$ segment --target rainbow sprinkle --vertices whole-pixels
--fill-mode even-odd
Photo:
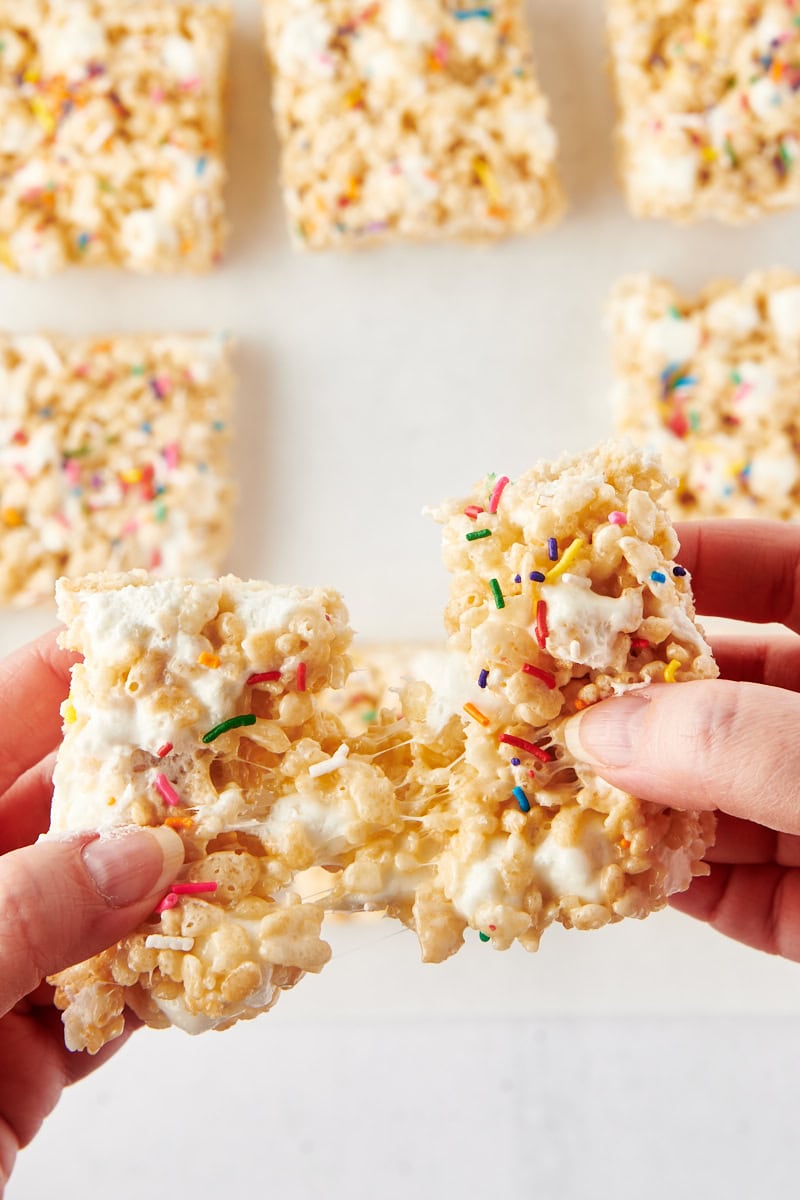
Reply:
[[[539,571],[533,570],[529,575],[529,580],[532,582],[536,582],[540,583],[545,581],[545,574]]]
[[[228,719],[222,722],[203,735],[202,740],[204,744],[209,744],[225,733],[231,730],[255,725],[257,720],[255,714],[242,714]]]
[[[609,523],[621,526],[628,524],[628,518],[626,514],[618,510],[615,510],[609,514],[608,519]]]
[[[672,570],[673,575],[679,577],[684,577],[688,574],[687,569],[681,566],[676,565]]]
[[[522,667],[523,672],[536,678],[545,683],[549,690],[553,690],[557,686],[555,677],[552,673],[531,664],[525,663]]]
[[[490,935],[480,930],[479,935],[481,942],[488,943],[490,940]]]
[[[491,530],[487,529],[478,530],[469,532],[465,535],[467,542],[479,540],[491,536]]]
[[[166,742],[158,749],[156,753],[158,758],[163,758],[171,752],[173,748],[173,744],[170,742]]]
[[[547,751],[527,740],[514,735],[502,734],[499,739],[500,743],[505,744],[524,751],[530,754],[538,760],[544,763],[548,763],[553,761],[554,757],[552,753]]]
[[[546,575],[546,581],[548,584],[552,583],[565,573],[574,562],[578,556],[585,543],[583,538],[577,537],[570,544],[554,567],[549,570]]]
[[[495,514],[504,490],[510,481],[507,476],[502,476],[497,482],[492,493],[488,510],[490,514]]]
[[[189,881],[185,882],[174,883],[170,889],[171,894],[179,895],[191,895],[217,892],[218,884],[216,881]]]
[[[547,550],[549,559],[554,562],[558,560],[558,543],[556,537],[549,537],[547,540]]]
[[[478,685],[481,689],[485,689],[487,685],[488,675],[488,669],[482,669],[479,674],[478,681]]]
[[[665,682],[670,683],[676,682],[676,676],[677,672],[680,668],[680,662],[676,659],[672,659],[665,667],[663,677]]]
[[[535,635],[539,647],[543,649],[546,647],[546,640],[548,635],[547,618],[547,606],[545,600],[537,600],[536,611]]]
[[[505,602],[499,582],[496,578],[492,578],[489,582],[497,609],[503,609],[505,606]]]
[[[513,789],[512,794],[517,801],[520,809],[524,813],[529,813],[531,806],[527,796],[522,787],[517,786]]]
[[[166,803],[171,806],[181,806],[181,801],[178,794],[164,774],[159,772],[155,777],[154,781],[154,785]]]
[[[463,705],[463,711],[478,723],[485,727],[490,725],[490,719],[475,706],[470,702]]]
[[[299,692],[305,692],[307,684],[307,668],[305,662],[301,662],[297,664],[296,675],[296,690]]]
[[[657,583],[662,584],[666,582],[666,578],[665,574],[659,571],[655,570],[651,572],[649,577],[651,581]]]
[[[277,670],[256,673],[248,677],[246,681],[246,686],[254,686],[263,682],[271,682],[280,680],[281,676],[281,672]]]

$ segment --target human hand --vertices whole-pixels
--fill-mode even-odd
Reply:
[[[606,780],[644,800],[677,808],[720,811],[716,843],[707,854],[711,875],[696,878],[687,892],[674,897],[671,904],[751,946],[800,962],[800,694],[800,530],[797,526],[736,520],[689,523],[680,525],[681,562],[691,571],[698,612],[758,623],[779,622],[792,631],[741,638],[727,634],[712,640],[723,679],[658,685],[635,694],[602,702],[569,721],[566,743],[577,758],[590,763]]]
[[[0,664],[0,1004],[0,1197],[19,1149],[30,1141],[66,1086],[91,1072],[122,1044],[124,1036],[95,1057],[66,1051],[60,1016],[52,1002],[52,991],[43,978],[98,953],[135,928],[153,909],[184,860],[181,839],[168,828],[115,830],[112,834],[78,833],[31,845],[48,828],[54,753],[61,736],[59,706],[69,690],[69,667],[74,658],[59,650],[53,633],[23,648]]]

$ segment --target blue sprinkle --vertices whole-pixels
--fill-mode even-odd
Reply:
[[[551,537],[547,539],[548,556],[551,561],[557,561],[558,557],[558,547],[557,538]]]
[[[545,576],[542,572],[536,571],[532,571],[529,576],[530,581],[535,582],[544,582]]]
[[[683,577],[687,575],[687,569],[681,566],[675,566],[673,569],[673,574],[679,577]]]
[[[197,159],[196,166],[196,172],[197,176],[202,176],[206,169],[208,161],[207,156],[202,156]]]
[[[482,669],[479,674],[478,681],[478,686],[483,689],[485,689],[487,685],[488,673],[488,669]]]
[[[521,575],[517,574],[514,578],[514,582],[518,584],[521,583]]]
[[[453,10],[453,15],[456,20],[466,20],[475,18],[491,20],[493,16],[493,11],[489,8],[475,8],[471,9],[459,9]]]
[[[144,421],[140,427],[141,431],[147,434],[152,434],[152,426],[150,422]]]
[[[225,422],[220,420],[215,420],[212,424],[212,429],[217,432],[222,432],[226,427]]]
[[[530,811],[530,803],[524,791],[521,787],[518,786],[514,788],[512,793],[519,805],[520,809],[524,814]]]
[[[48,405],[39,409],[39,416],[43,419],[49,419],[52,415],[52,409]]]
[[[206,462],[201,461],[197,464],[197,468],[198,472],[204,474],[208,472],[209,468]]]
[[[658,583],[662,583],[666,582],[666,576],[662,572],[656,571],[652,571],[650,575],[650,581]]]
[[[518,757],[512,757],[511,761],[511,765],[514,766],[519,766],[521,761]]]

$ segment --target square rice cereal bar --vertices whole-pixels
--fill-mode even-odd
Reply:
[[[345,247],[392,238],[424,240],[446,237],[485,239],[534,230],[555,220],[564,206],[554,164],[558,144],[548,116],[548,104],[536,81],[520,0],[451,0],[384,0],[377,4],[340,0],[264,0],[268,45],[273,67],[273,106],[283,148],[282,175],[285,199],[296,244],[311,248]]]
[[[607,0],[613,76],[620,112],[617,134],[620,167],[629,204],[635,216],[665,218],[682,222],[708,217],[739,224],[800,203],[800,4],[795,0]]]
[[[668,472],[679,482],[668,506],[674,515],[686,517],[735,516],[792,519],[800,515],[800,276],[778,269],[750,274],[741,284],[715,282],[695,301],[686,300],[671,284],[646,276],[633,276],[619,282],[610,303],[614,363],[618,378],[616,394],[617,430],[658,449]]]
[[[0,261],[11,270],[34,276],[48,276],[69,264],[111,264],[140,272],[205,271],[220,257],[224,231],[223,96],[227,55],[229,14],[226,5],[146,0],[0,0]]]
[[[33,605],[51,597],[56,578],[102,568],[119,569],[142,567],[168,575],[189,571],[201,576],[216,573],[226,548],[232,496],[228,458],[232,380],[226,341],[210,336],[123,336],[107,339],[4,335],[0,337],[0,604]]]

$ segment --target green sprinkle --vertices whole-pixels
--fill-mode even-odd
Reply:
[[[155,506],[154,513],[155,520],[159,523],[163,523],[166,519],[167,515],[167,505],[162,501],[158,501]]]
[[[466,540],[470,542],[491,536],[491,530],[487,529],[480,529],[482,530],[473,531],[466,534]]]
[[[732,382],[738,386],[742,383],[742,377],[738,369],[734,369],[731,373],[731,378]]]
[[[364,713],[362,718],[365,723],[370,723],[374,722],[377,718],[377,713],[375,709],[371,709]]]
[[[736,168],[739,164],[739,161],[731,141],[730,138],[726,138],[724,142],[724,149],[730,160],[731,165]]]
[[[62,456],[66,459],[74,459],[86,457],[91,453],[89,445],[84,445],[75,450],[65,450]]]
[[[700,414],[695,410],[690,410],[689,415],[689,421],[691,429],[696,432],[700,427]]]
[[[784,165],[788,167],[792,165],[792,159],[785,142],[782,141],[779,146],[779,153]]]
[[[505,608],[505,602],[498,580],[494,578],[490,580],[490,585],[496,606],[499,610]]]
[[[678,320],[682,320],[682,315],[676,306],[672,305],[668,310],[669,314],[673,319]]]
[[[135,376],[143,376],[145,373],[145,366],[141,364],[132,367],[130,373]]]
[[[233,717],[219,724],[203,735],[202,740],[204,744],[209,744],[225,733],[233,729],[254,725],[257,719],[255,715],[251,713]]]
[[[479,937],[482,942],[489,942],[491,937],[487,934],[481,931],[479,933]]]

